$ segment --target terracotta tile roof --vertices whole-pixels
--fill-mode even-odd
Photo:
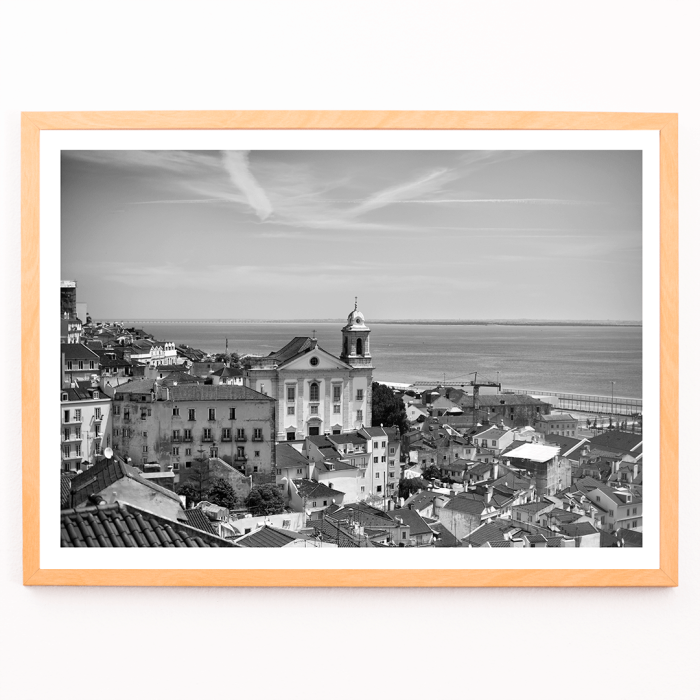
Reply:
[[[71,482],[75,474],[71,472],[61,472],[61,510],[70,507],[70,500]]]
[[[599,532],[590,522],[581,522],[583,523],[568,524],[564,524],[560,527],[563,533],[570,537],[578,537],[591,534],[595,534]]]
[[[136,379],[122,384],[115,388],[115,394],[149,394],[154,388],[156,383],[155,379]]]
[[[505,541],[503,531],[507,526],[500,525],[496,522],[487,523],[477,528],[461,541],[467,546],[480,547],[491,541]]]
[[[193,385],[168,387],[171,400],[176,401],[187,401],[252,400],[274,402],[273,398],[253,390],[248,387],[236,385]]]
[[[258,548],[265,547],[283,547],[295,540],[306,540],[311,539],[304,535],[291,531],[264,525],[263,527],[251,533],[246,534],[235,540],[235,544],[240,547]]]
[[[571,414],[565,413],[559,413],[555,414],[542,415],[536,420],[548,423],[560,421],[561,422],[571,422],[576,420]]]
[[[75,382],[75,386],[71,386],[67,388],[61,389],[61,394],[68,394],[68,401],[94,400],[94,394],[97,393],[97,399],[104,400],[109,400],[110,397],[98,386],[92,386],[91,382],[87,380]]]
[[[481,515],[486,507],[484,501],[480,498],[467,497],[467,494],[461,494],[454,497],[442,507],[446,509],[473,515]]]
[[[185,524],[169,520],[130,505],[115,504],[65,510],[61,511],[61,547],[229,547],[233,544],[216,536]]]
[[[458,547],[462,546],[461,542],[441,523],[438,522],[430,525],[431,528],[435,534],[436,538],[434,541],[434,547]]]
[[[616,430],[604,432],[589,439],[591,444],[597,446],[635,455],[635,456],[641,452],[642,439],[642,435]]]
[[[73,360],[88,360],[99,361],[99,355],[82,343],[61,343],[61,353],[64,357],[66,361]]]
[[[184,511],[188,524],[197,529],[215,535],[216,533],[207,515],[199,508],[192,508]]]
[[[528,503],[513,506],[514,510],[516,508],[520,510],[532,513],[537,513],[548,507],[549,507],[553,504],[549,503],[540,501]]]
[[[408,525],[410,536],[416,536],[429,535],[434,534],[432,530],[423,518],[416,511],[409,508],[394,509],[388,513],[395,521],[402,520],[404,525]]]
[[[491,548],[512,548],[513,546],[512,541],[503,539],[505,540],[496,540],[488,541],[484,546]]]
[[[77,475],[72,479],[70,488],[73,507],[82,505],[93,494],[98,494],[116,482],[124,478],[132,479],[153,490],[158,492],[179,503],[179,497],[172,491],[141,477],[138,470],[116,457],[102,459],[92,467]]]
[[[545,444],[555,444],[560,446],[560,456],[574,459],[578,459],[578,453],[583,446],[589,442],[586,438],[578,438],[552,434],[545,437]],[[573,455],[577,452],[576,456]]]
[[[410,498],[405,501],[405,506],[412,505],[414,509],[419,511],[424,509],[433,503],[436,498],[442,494],[431,491],[419,491],[411,496]]]
[[[277,445],[275,452],[276,467],[280,469],[295,468],[302,467],[307,468],[310,460],[306,458],[291,445],[287,443],[283,442]]]
[[[308,479],[294,479],[293,481],[301,497],[308,499],[330,499],[344,496],[344,492],[333,489],[322,483]]]
[[[547,406],[551,405],[541,400],[525,394],[485,394],[479,396],[480,407],[516,406],[530,405]],[[471,397],[464,397],[467,402],[472,401]]]

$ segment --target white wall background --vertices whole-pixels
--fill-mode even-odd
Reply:
[[[700,562],[696,511],[700,482],[694,445],[698,385],[697,352],[700,341],[697,318],[700,214],[700,92],[698,88],[700,3],[671,1],[505,2],[180,2],[28,2],[3,3],[0,10],[0,104],[1,110],[0,217],[0,365],[3,375],[0,410],[0,607],[0,694],[7,698],[158,697],[197,697],[209,685],[234,695],[308,697],[310,686],[344,699],[395,692],[405,697],[440,697],[450,690],[465,694],[584,698],[596,692],[618,698],[697,697]],[[25,588],[21,585],[20,314],[20,110],[305,109],[392,109],[678,111],[680,115],[681,281],[681,469],[680,588],[673,590],[280,590]],[[327,611],[329,642],[317,625]],[[341,662],[325,665],[322,657],[330,650]]]

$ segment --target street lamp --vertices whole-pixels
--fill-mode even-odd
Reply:
[[[615,381],[611,381],[611,418],[614,414],[614,387]]]

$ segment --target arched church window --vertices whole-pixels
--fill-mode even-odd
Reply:
[[[363,354],[363,350],[362,339],[358,338],[357,340],[356,349],[356,353],[357,355],[361,355]]]
[[[344,339],[344,354],[347,355],[348,355],[348,340],[347,335]]]
[[[319,401],[319,384],[313,381],[310,385],[310,401]]]

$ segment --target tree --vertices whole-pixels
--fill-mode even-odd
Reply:
[[[178,495],[185,496],[186,500],[186,507],[189,508],[194,507],[199,501],[203,500],[201,491],[194,482],[187,482],[179,486],[177,493]]]
[[[252,514],[257,516],[262,515],[272,515],[282,513],[285,505],[282,497],[278,489],[273,484],[263,484],[253,488],[245,500],[245,505]]]
[[[425,468],[422,473],[422,478],[426,480],[438,479],[442,479],[441,471],[437,465],[433,464]]]
[[[180,473],[180,489],[178,489],[178,494],[182,494],[182,489],[188,486],[192,495],[192,499],[198,502],[204,499],[210,485],[209,480],[209,467],[208,462],[202,455],[195,460],[195,464],[189,467],[184,467]]]
[[[408,499],[411,495],[420,491],[428,484],[420,478],[413,478],[409,479],[403,478],[399,480],[398,494],[400,498]]]
[[[402,435],[409,429],[409,425],[403,401],[388,387],[373,381],[372,386],[372,426],[397,426]]]
[[[237,500],[237,496],[231,485],[225,479],[219,478],[213,484],[206,495],[206,500],[223,507],[231,510],[236,506]]]

